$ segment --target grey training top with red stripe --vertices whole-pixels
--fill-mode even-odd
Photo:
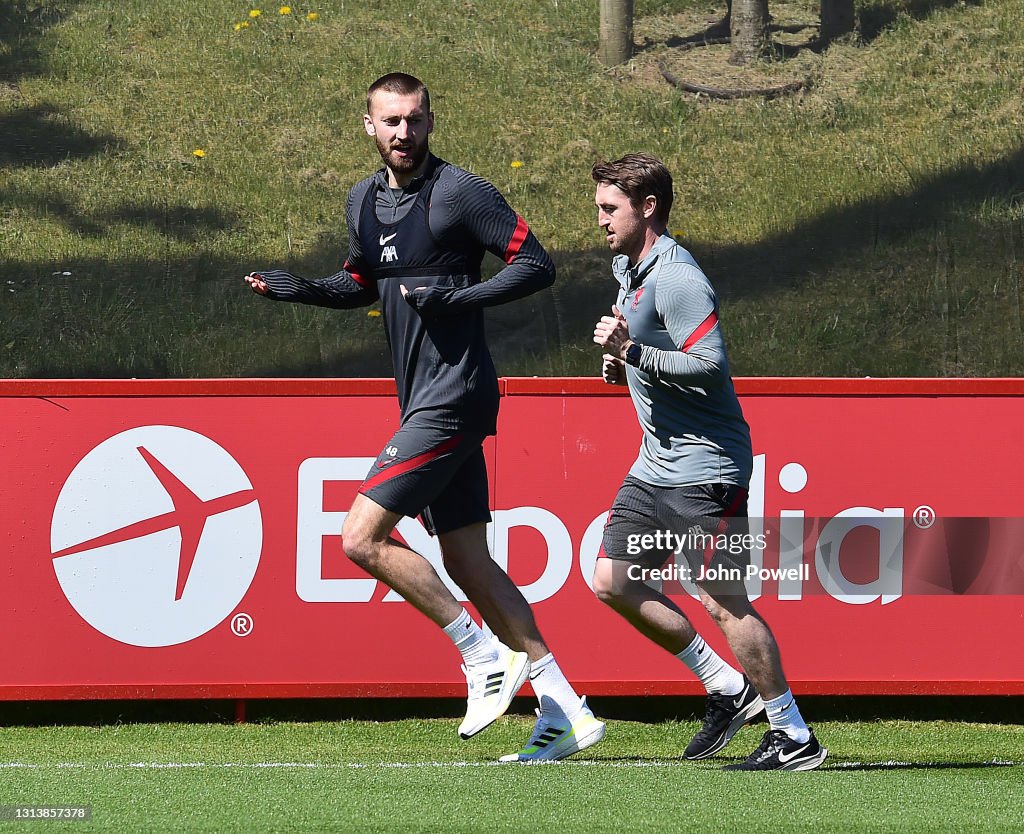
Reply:
[[[712,286],[691,255],[665,233],[658,239],[646,259],[631,268],[624,254],[613,259],[613,273],[620,284],[617,306],[627,321],[631,338],[643,346],[638,368],[626,365],[627,381],[643,432],[639,455],[629,474],[655,486],[678,486],[725,482],[748,488],[752,467],[751,436],[732,383],[723,335],[718,319],[718,301]]]
[[[362,307],[380,299],[385,331],[394,367],[403,424],[415,413],[429,410],[431,419],[455,429],[472,428],[494,433],[498,408],[497,376],[484,338],[483,308],[523,298],[554,283],[555,265],[523,220],[515,213],[495,187],[483,179],[432,156],[424,174],[403,190],[390,189],[385,168],[351,188],[346,207],[350,254],[340,272],[315,281],[278,270],[260,271],[270,290],[267,297],[336,308]],[[417,246],[435,246],[433,261],[445,261],[445,254],[458,251],[463,267],[434,270],[422,267],[410,270],[407,276],[393,266],[401,263],[403,233],[422,211],[413,211],[435,175],[426,216],[430,234],[419,234]],[[480,280],[480,263],[487,250],[503,259],[507,266],[487,281]],[[361,208],[372,203],[375,208],[375,223],[360,222]],[[400,284],[413,291],[404,299],[401,294]]]

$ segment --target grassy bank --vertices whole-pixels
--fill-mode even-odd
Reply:
[[[588,335],[613,296],[603,241],[596,231],[589,168],[594,160],[642,148],[665,159],[677,178],[672,230],[697,256],[719,290],[736,375],[1018,375],[1024,372],[1021,285],[1024,271],[1024,68],[1023,0],[955,3],[938,0],[871,0],[858,6],[865,37],[816,53],[801,48],[814,28],[789,36],[793,56],[756,73],[811,79],[810,90],[785,99],[712,103],[671,88],[656,70],[659,61],[706,81],[724,68],[724,46],[681,52],[678,38],[699,31],[724,10],[701,0],[649,0],[637,3],[637,57],[627,66],[608,71],[596,63],[597,4],[558,0],[395,2],[337,0],[280,10],[221,0],[190,7],[164,0],[14,0],[0,9],[0,376],[388,375],[379,317],[271,304],[249,294],[239,277],[252,268],[281,265],[310,276],[334,271],[344,254],[343,204],[348,187],[378,164],[360,120],[366,83],[387,70],[405,68],[431,85],[437,117],[435,152],[494,181],[554,254],[561,275],[553,290],[488,315],[494,350],[502,374],[593,374],[597,357]],[[775,20],[796,24],[816,22],[816,2],[772,3]]]

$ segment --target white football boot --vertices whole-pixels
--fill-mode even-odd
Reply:
[[[468,739],[488,727],[507,710],[513,698],[529,677],[530,663],[526,653],[513,651],[498,641],[499,658],[492,663],[461,667],[467,679],[468,689],[467,713],[459,728],[459,734],[462,739]]]

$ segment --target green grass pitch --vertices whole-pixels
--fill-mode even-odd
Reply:
[[[89,805],[93,816],[89,822],[32,822],[27,830],[187,831],[492,832],[519,831],[596,832],[967,832],[1024,831],[1024,726],[923,721],[822,722],[814,728],[831,753],[823,769],[812,773],[729,774],[719,767],[746,754],[758,743],[764,725],[745,728],[719,758],[699,763],[684,762],[678,755],[698,725],[693,721],[650,723],[611,721],[605,742],[566,762],[544,765],[497,765],[496,756],[517,749],[532,728],[528,718],[508,716],[476,738],[461,743],[451,719],[243,724],[133,724],[99,727],[9,727],[0,729],[0,805]],[[26,830],[22,822],[5,822],[0,829]]]

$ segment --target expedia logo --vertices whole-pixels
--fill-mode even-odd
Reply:
[[[262,547],[262,516],[251,484],[241,467],[224,449],[199,433],[172,426],[147,426],[125,431],[99,444],[78,463],[63,486],[55,506],[51,527],[51,547],[56,578],[72,607],[93,627],[119,642],[146,647],[174,645],[192,640],[220,624],[242,600],[256,573]]]

